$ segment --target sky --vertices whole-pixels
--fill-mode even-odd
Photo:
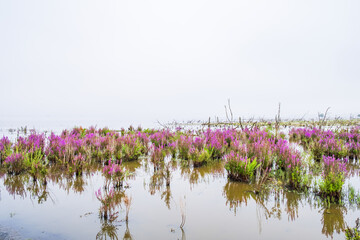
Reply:
[[[59,1],[37,0],[0,0],[0,124],[36,122],[66,121],[73,123],[83,120],[95,125],[105,121],[112,121],[125,126],[132,124],[153,124],[157,122],[200,120],[217,117],[225,119],[225,106],[229,98],[234,117],[274,118],[281,102],[281,117],[286,118],[312,118],[329,108],[330,117],[340,116],[346,118],[360,114],[360,13],[360,1],[306,0],[302,1],[234,0],[183,0],[179,1],[159,0],[63,0]]]

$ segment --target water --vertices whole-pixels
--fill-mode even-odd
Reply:
[[[323,208],[311,194],[307,196],[278,189],[270,189],[258,195],[253,185],[228,181],[222,163],[196,168],[190,168],[178,162],[170,162],[172,171],[170,186],[166,186],[166,182],[159,171],[155,172],[151,163],[144,159],[139,162],[128,163],[124,165],[134,174],[125,183],[120,193],[132,198],[128,223],[125,222],[126,209],[123,203],[119,204],[113,212],[118,212],[118,217],[112,222],[101,220],[99,216],[100,201],[95,197],[95,191],[104,186],[105,180],[100,172],[92,172],[77,178],[55,172],[49,175],[46,186],[41,180],[34,181],[28,176],[8,176],[2,173],[0,181],[1,198],[0,203],[0,231],[3,235],[15,239],[103,239],[107,233],[108,239],[236,239],[328,239],[346,239],[342,230],[347,224],[353,227],[356,217],[360,216],[360,211],[355,208],[348,208],[334,205],[330,208]],[[186,217],[184,228],[181,231],[182,211]]]
[[[119,213],[112,221],[104,221],[99,216],[100,202],[95,195],[95,191],[104,187],[106,181],[99,170],[94,170],[78,178],[54,171],[47,176],[47,185],[40,179],[34,182],[28,175],[10,176],[0,172],[0,239],[106,239],[138,239],[293,239],[346,239],[343,231],[346,225],[354,226],[356,218],[360,216],[360,210],[355,207],[333,205],[326,207],[311,194],[300,194],[272,187],[257,195],[257,186],[229,181],[221,163],[195,168],[189,167],[180,162],[172,162],[167,159],[167,163],[171,165],[171,177],[170,186],[167,186],[162,172],[154,172],[153,166],[146,158],[137,162],[125,163],[125,167],[133,173],[126,181],[122,189],[118,191],[120,195],[131,197],[132,201],[129,213],[129,222],[125,221],[126,207],[123,201],[115,207],[114,211]],[[72,128],[70,124],[65,126],[56,124],[36,130],[59,132],[65,128]],[[9,128],[4,125],[0,130],[0,136],[4,135],[13,140],[22,132],[9,132]],[[350,183],[358,192],[360,189],[360,180],[357,173],[347,180],[345,187]],[[181,230],[182,216],[186,216],[185,225]]]

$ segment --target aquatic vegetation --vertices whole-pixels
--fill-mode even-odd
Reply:
[[[75,155],[71,162],[71,165],[69,167],[69,171],[70,173],[75,172],[76,176],[81,176],[83,172],[83,170],[87,165],[86,158],[84,154],[79,153],[78,155]]]
[[[160,168],[160,164],[163,163],[166,156],[167,155],[166,150],[163,145],[155,146],[155,144],[151,153],[151,161],[154,165],[154,169],[157,170],[161,169]]]
[[[150,141],[156,146],[154,147],[158,147],[162,146],[165,147],[169,145],[174,137],[174,133],[167,129],[168,130],[162,130],[155,132],[150,135]]]
[[[4,164],[7,168],[8,173],[17,175],[24,171],[24,157],[22,153],[14,152],[5,159],[5,163]]]
[[[319,185],[320,188],[319,193],[323,198],[327,198],[333,201],[338,201],[341,197],[341,193],[347,171],[346,168],[346,164],[339,159],[332,157],[328,157],[324,156],[323,161],[324,169],[322,175],[322,179]]]
[[[11,150],[12,144],[8,137],[4,137],[0,139],[0,166],[6,158],[11,154]]]
[[[209,128],[203,133],[206,140],[206,145],[209,150],[211,150],[211,158],[216,159],[220,159],[223,157],[226,150],[226,146],[229,146],[231,143],[231,138],[229,135],[229,131],[225,130],[226,131],[222,131],[218,129],[216,130],[212,130]]]
[[[138,160],[141,155],[145,152],[145,148],[143,144],[142,145],[140,141],[136,136],[130,135],[126,135],[121,139],[122,145],[121,143],[122,148],[121,149],[121,153],[120,158],[118,155],[118,159],[122,159],[124,161],[133,161]]]
[[[44,152],[45,146],[45,135],[43,134],[38,134],[34,131],[32,131],[32,132],[29,136],[25,137],[21,137],[21,135],[17,140],[17,141],[14,146],[14,150],[15,149],[20,152],[27,152],[25,151],[33,152],[39,149],[42,152]]]
[[[121,165],[121,160],[119,163],[115,162],[112,162],[112,160],[110,158],[106,166],[104,166],[103,171],[103,175],[104,173],[105,177],[109,182],[107,185],[106,183],[107,188],[111,188],[109,187],[110,182],[113,184],[114,188],[120,188],[123,186],[123,182],[125,179],[127,175],[129,175],[128,171],[125,170]]]
[[[274,182],[281,186],[291,190],[304,191],[312,187],[310,180],[322,171],[322,175],[317,192],[323,199],[339,200],[347,172],[344,164],[347,158],[358,158],[360,150],[360,127],[355,127],[334,131],[317,128],[294,128],[290,130],[289,140],[278,130],[276,134],[268,122],[264,129],[255,124],[250,127],[234,128],[190,130],[178,129],[174,131],[167,129],[161,130],[134,128],[124,129],[119,132],[105,128],[99,129],[92,127],[87,129],[79,127],[69,130],[65,130],[60,134],[51,133],[48,137],[33,131],[27,136],[19,136],[13,144],[8,138],[0,138],[0,151],[1,165],[5,172],[11,175],[17,175],[28,172],[35,179],[44,177],[53,169],[60,169],[69,180],[69,184],[74,184],[73,175],[80,177],[85,173],[101,170],[106,180],[105,189],[120,189],[128,173],[122,166],[123,162],[136,161],[140,159],[148,160],[154,164],[154,174],[151,180],[149,192],[154,192],[165,186],[170,186],[172,170],[167,157],[172,157],[171,163],[177,158],[185,161],[180,162],[188,167],[198,168],[209,162],[223,162],[222,171],[226,170],[229,179],[237,181],[261,183],[258,192],[269,182]],[[292,147],[289,141],[297,143],[304,147],[306,154],[314,159],[306,160],[299,150]],[[192,168],[189,175],[190,182],[195,183],[201,177],[201,173]],[[356,202],[357,194],[349,194],[349,201]],[[104,202],[112,196],[108,195],[99,196]]]
[[[197,148],[194,147],[190,149],[190,159],[192,160],[194,168],[195,167],[199,167],[208,162],[211,160],[212,152],[213,150],[206,147],[200,150]]]
[[[357,192],[356,194],[355,188],[349,184],[348,189],[348,200],[350,205],[354,204],[355,205],[360,206],[360,192]]]
[[[291,189],[293,189],[300,190],[309,186],[309,179],[304,168],[303,164],[301,160],[298,156],[294,155],[292,155],[290,159],[287,159],[286,164],[288,164],[286,168],[286,172],[288,175],[288,184]]]
[[[316,161],[320,161],[322,158],[322,156],[333,156],[337,158],[356,158],[356,159],[360,157],[360,146],[359,142],[360,136],[360,131],[358,126],[356,127],[352,127],[348,129],[342,129],[339,131],[323,130],[316,128],[307,128],[291,129],[289,134],[291,141],[297,142],[304,146],[305,148],[310,150],[313,156]]]
[[[285,180],[290,188],[299,190],[308,185],[305,165],[299,152],[291,148],[288,141],[281,136],[277,137],[268,129],[262,130],[256,127],[239,130],[233,128],[223,129],[209,129],[198,131],[183,131],[177,130],[173,132],[168,129],[164,130],[147,130],[143,132],[134,129],[124,130],[120,133],[106,129],[97,129],[93,127],[86,129],[80,127],[69,130],[64,130],[59,136],[53,133],[46,139],[43,134],[33,133],[27,137],[19,137],[13,147],[6,138],[2,140],[7,147],[7,157],[11,156],[7,161],[12,163],[4,164],[9,172],[24,172],[28,171],[37,172],[45,172],[47,168],[56,166],[78,176],[95,164],[104,165],[107,172],[109,166],[108,159],[113,159],[112,164],[122,162],[138,160],[141,156],[149,157],[154,164],[155,170],[164,167],[169,174],[164,174],[170,177],[170,169],[165,167],[164,160],[169,153],[173,158],[177,157],[184,160],[189,160],[195,168],[216,159],[222,159],[226,161],[225,167],[228,171],[230,178],[244,181],[248,181],[256,175],[261,176],[266,176],[271,172],[279,169],[284,172]],[[319,134],[329,137],[336,135],[331,132],[315,129],[310,132],[305,129],[293,131],[292,136],[300,136],[304,139],[320,139]],[[342,132],[341,139],[350,139],[357,141],[354,131],[349,136]],[[121,186],[121,180],[114,181],[114,177],[108,177],[115,186]],[[231,160],[235,156],[243,160]],[[20,155],[11,155],[17,151]],[[309,145],[314,146],[312,142],[309,141]],[[119,175],[116,179],[122,179]],[[238,173],[233,172],[236,168]],[[115,174],[121,175],[119,171]],[[266,182],[265,177],[262,182]],[[169,180],[166,185],[170,185]]]
[[[24,154],[24,160],[23,158],[24,164],[24,168],[26,168],[31,175],[32,175],[34,179],[36,179],[38,174],[40,174],[43,176],[46,174],[47,170],[47,163],[45,160],[44,155],[41,150],[42,149],[38,149],[34,152],[28,152]]]
[[[169,210],[178,191],[179,173],[182,180],[190,184],[190,190],[197,190],[196,184],[204,183],[218,187],[225,175],[229,178],[223,189],[223,196],[231,210],[256,204],[258,214],[264,215],[267,219],[272,217],[280,219],[282,213],[286,213],[289,221],[293,221],[301,217],[302,205],[317,201],[318,206],[327,206],[322,213],[323,234],[330,237],[345,230],[345,223],[342,209],[335,207],[355,208],[360,206],[360,195],[358,189],[352,187],[344,188],[344,182],[357,176],[360,136],[358,127],[343,129],[331,130],[324,128],[298,128],[290,129],[290,135],[285,135],[269,123],[260,128],[261,124],[239,128],[203,128],[196,130],[177,129],[173,132],[170,128],[163,130],[133,128],[116,131],[108,129],[84,128],[79,127],[69,130],[65,130],[60,134],[51,133],[47,135],[30,132],[29,136],[19,136],[12,142],[7,138],[0,139],[0,177],[4,177],[4,187],[15,196],[23,197],[29,195],[41,203],[52,197],[46,187],[56,183],[65,192],[85,193],[87,180],[95,174],[104,181],[102,187],[94,194],[99,201],[99,214],[101,229],[96,238],[117,237],[117,226],[115,222],[118,218],[120,206],[124,206],[124,221],[128,221],[132,200],[124,191],[132,191],[131,183],[137,179],[143,169],[148,174],[144,180],[144,188],[149,194],[161,199]],[[185,207],[180,206],[181,216],[180,229],[184,227],[186,219]],[[209,181],[212,177],[221,181]],[[19,180],[24,183],[18,185]]]
[[[258,163],[256,158],[250,159],[252,158],[243,157],[239,154],[234,152],[231,152],[225,156],[226,161],[225,168],[226,169],[228,173],[228,177],[233,180],[239,181],[248,182],[254,178],[256,169],[261,165]]]
[[[357,220],[355,222],[356,226],[352,228],[351,229],[348,225],[345,230],[345,235],[347,240],[360,240],[360,220],[358,217]]]
[[[190,156],[190,150],[193,142],[193,138],[190,136],[185,136],[181,135],[179,139],[177,141],[177,146],[179,154],[178,155],[179,158],[185,160],[189,160]]]

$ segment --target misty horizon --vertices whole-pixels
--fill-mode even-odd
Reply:
[[[360,64],[360,17],[357,10],[360,6],[359,1],[339,2],[335,1],[271,2],[226,1],[221,3],[205,0],[170,2],[161,0],[151,1],[108,1],[99,3],[95,1],[67,1],[55,2],[33,1],[4,1],[0,3],[0,84],[1,88],[0,103],[0,127],[18,122],[40,125],[44,122],[69,121],[75,125],[80,122],[90,122],[94,125],[109,121],[117,121],[122,125],[152,125],[158,121],[162,122],[216,119],[226,119],[224,107],[230,98],[234,118],[274,118],[281,102],[281,116],[285,119],[303,118],[315,119],[330,106],[328,117],[354,118],[359,114]]]

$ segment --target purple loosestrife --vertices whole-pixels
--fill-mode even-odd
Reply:
[[[174,136],[174,134],[169,131],[171,130],[163,130],[156,132],[151,135],[150,137],[150,141],[157,147],[159,147],[161,145],[166,147],[169,143],[170,139],[172,139]]]
[[[166,150],[163,145],[157,146],[153,145],[153,151],[151,153],[151,161],[154,165],[154,170],[159,170],[161,162],[162,163],[163,163],[166,155]]]
[[[226,130],[223,130],[223,131],[219,129],[215,130],[208,129],[204,132],[204,136],[206,140],[206,148],[211,150],[211,158],[216,159],[221,159],[224,155],[227,146],[230,146],[231,140],[228,143],[226,140]]]
[[[257,168],[258,168],[260,164],[258,164],[256,158],[253,158],[253,159],[241,156],[240,154],[233,151],[229,152],[231,153],[225,155],[224,158],[226,162],[225,165],[225,169],[226,169],[228,173],[228,177],[233,180],[238,181],[248,182],[252,180],[255,175],[255,172]]]
[[[34,152],[40,149],[43,153],[45,149],[45,135],[43,134],[38,134],[35,132],[31,132],[31,133],[29,136],[25,137],[19,137],[14,147],[16,149],[19,151],[24,152]]]
[[[179,158],[185,160],[189,160],[190,156],[190,152],[189,152],[191,147],[192,147],[193,140],[192,136],[187,136],[181,135],[177,141],[177,145],[179,153]]]
[[[287,158],[285,163],[286,167],[285,172],[286,170],[288,181],[288,186],[292,189],[300,190],[304,188],[308,187],[309,183],[308,182],[308,177],[302,163],[301,158],[296,154],[294,154]]]
[[[22,153],[18,153],[17,152],[13,153],[6,158],[4,163],[7,168],[9,174],[13,174],[17,175],[24,171],[24,157]]]
[[[329,198],[331,202],[332,201],[338,202],[341,198],[341,193],[344,182],[347,175],[346,163],[341,160],[331,156],[323,156],[323,169],[322,178],[319,186],[320,188],[319,195],[325,198]]]
[[[194,147],[199,150],[201,150],[205,147],[206,143],[206,139],[204,138],[199,137],[195,137],[195,139],[193,141],[193,147]]]
[[[318,161],[322,160],[322,156],[333,156],[336,158],[358,158],[360,153],[359,149],[358,144],[360,138],[359,127],[353,127],[349,129],[343,129],[339,132],[334,132],[330,130],[321,130],[316,128],[308,129],[307,128],[301,129],[292,129],[290,132],[290,140],[299,142],[303,146],[306,148],[309,148],[315,160]]]
[[[177,150],[178,146],[177,145],[177,141],[169,143],[168,148],[169,151],[173,159],[177,158],[176,157]]]
[[[75,155],[73,159],[72,160],[70,168],[74,170],[76,175],[77,176],[81,176],[85,166],[87,165],[86,161],[86,157],[80,153],[76,155]]]
[[[11,154],[11,150],[12,144],[8,137],[4,137],[0,139],[0,165],[4,162],[7,157]]]
[[[297,151],[293,149],[291,149],[289,143],[285,140],[279,139],[276,144],[273,145],[273,149],[275,156],[276,154],[276,159],[277,167],[283,170],[290,164],[295,164],[291,162],[295,159],[297,159],[299,163],[301,158],[300,152]]]
[[[136,136],[137,135],[128,134],[130,135],[126,135],[120,138],[121,140],[121,159],[124,161],[133,161],[138,160],[141,155],[144,154],[145,150],[144,144],[143,146],[140,141]]]
[[[108,181],[107,186],[108,189],[109,187],[110,182],[112,182],[114,187],[114,188],[118,188],[122,187],[123,183],[123,179],[124,180],[126,175],[124,170],[121,166],[121,161],[118,163],[113,163],[110,158],[108,161],[108,165],[105,165],[103,168],[103,173]]]
[[[57,162],[63,162],[65,158],[66,154],[65,148],[66,142],[61,136],[58,136],[53,133],[52,132],[48,138],[48,145],[46,149],[46,153],[49,161],[49,163],[55,164]]]
[[[252,141],[247,143],[247,157],[252,158],[256,158],[259,163],[261,163],[261,167],[262,169],[266,169],[271,168],[273,160],[272,153],[272,147],[271,143],[269,139],[263,138],[259,138],[261,139],[255,139]]]
[[[208,162],[211,160],[211,150],[207,148],[203,148],[199,150],[199,149],[195,147],[191,147],[190,151],[190,159],[192,160],[194,168],[195,167],[199,167]]]

